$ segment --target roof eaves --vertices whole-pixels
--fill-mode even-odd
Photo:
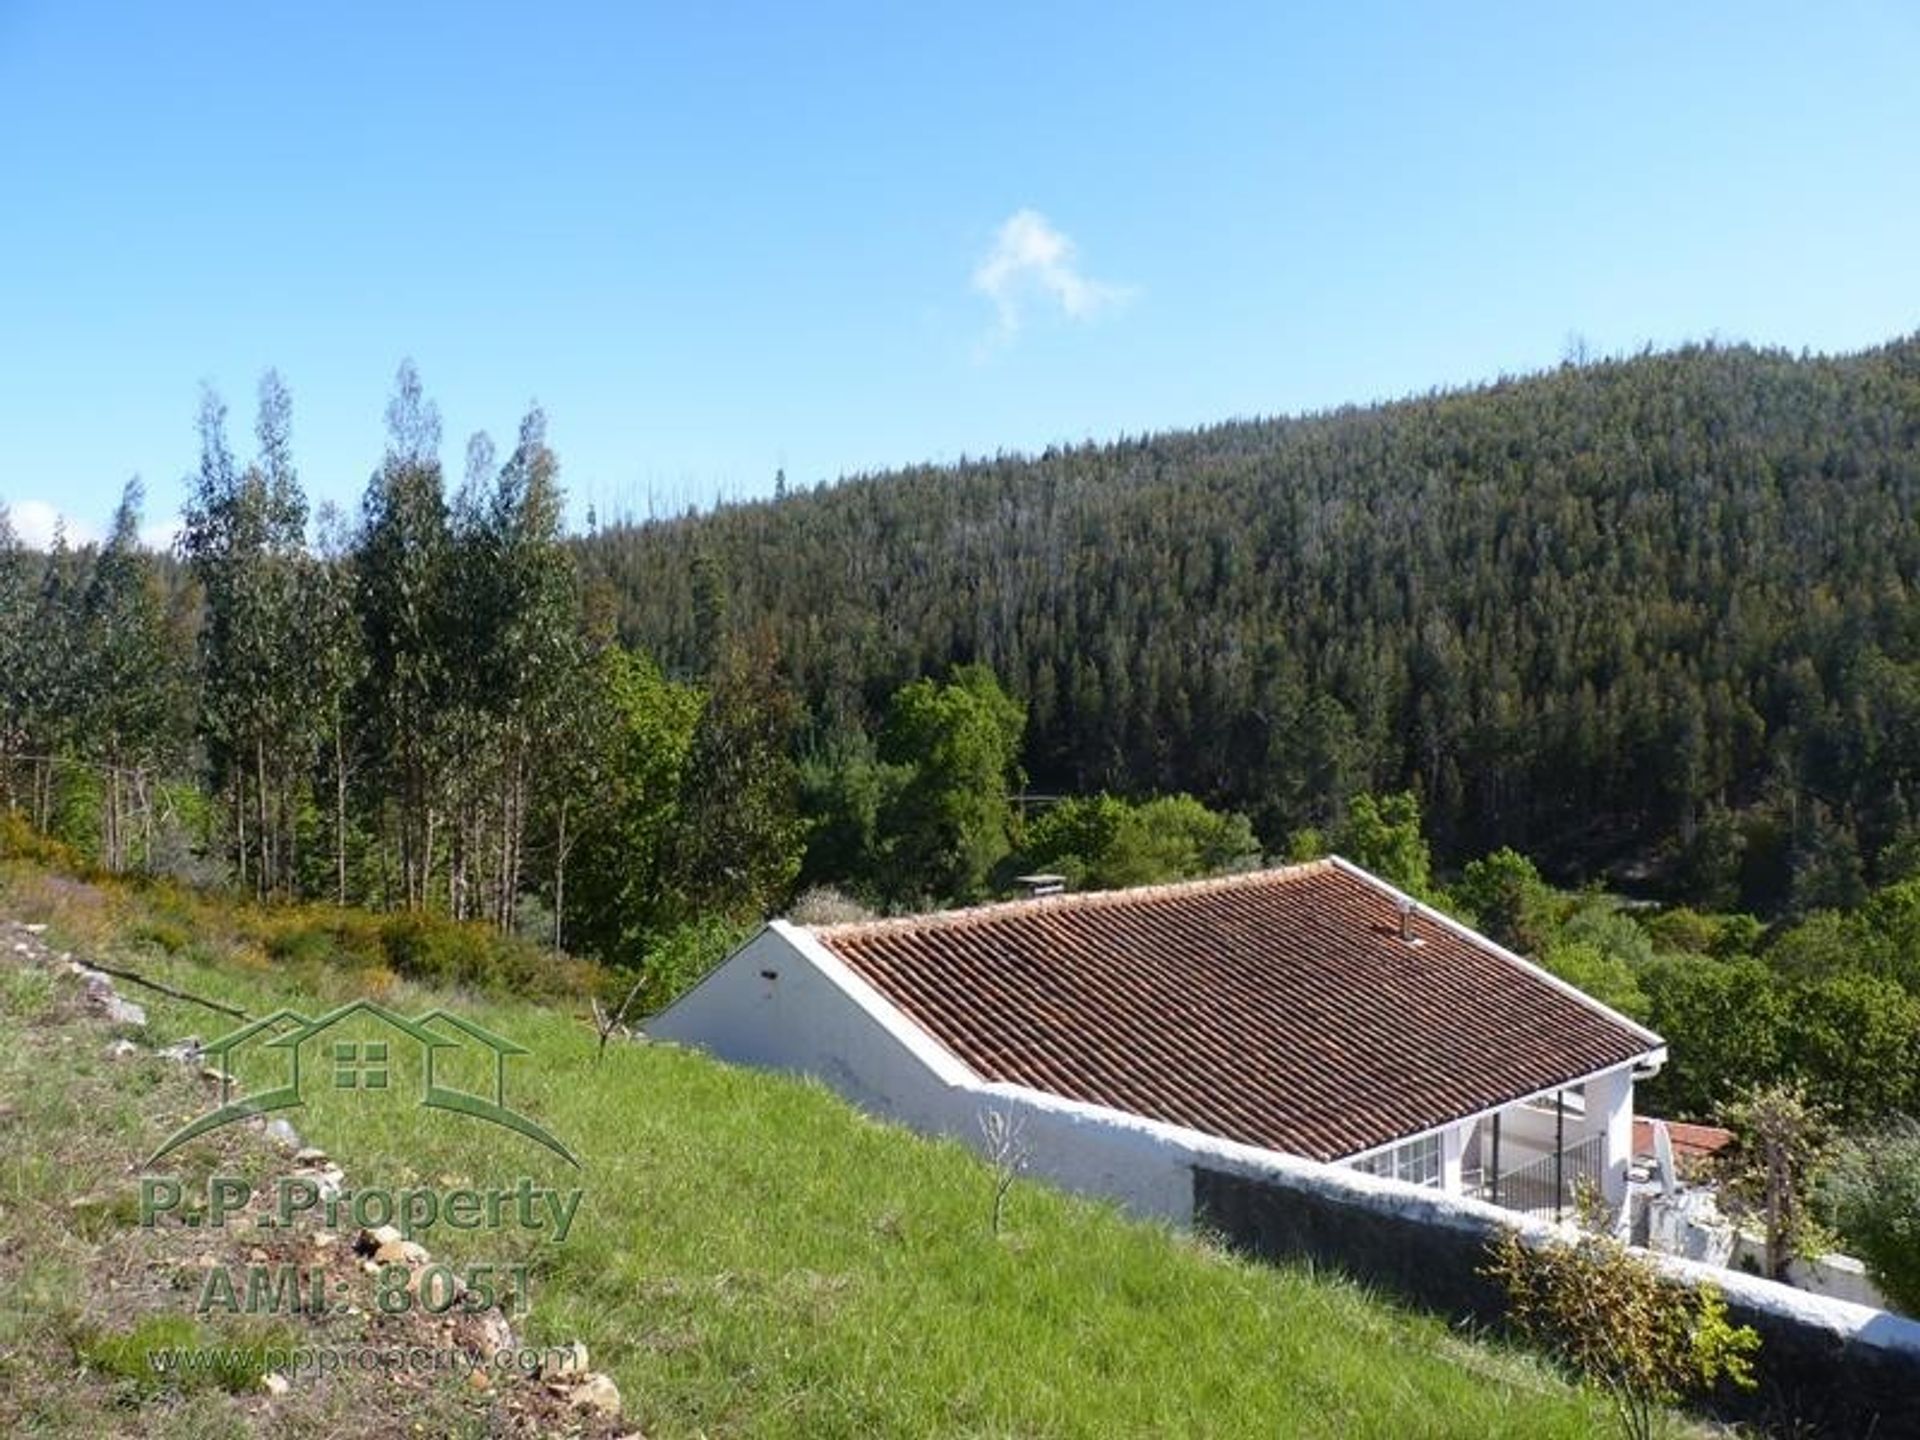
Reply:
[[[1477,1109],[1465,1112],[1418,1130],[1411,1131],[1371,1146],[1340,1155],[1328,1163],[1344,1164],[1378,1154],[1414,1140],[1442,1132],[1452,1127],[1482,1119],[1515,1106],[1546,1098],[1561,1091],[1586,1084],[1603,1076],[1639,1062],[1628,1060],[1585,1072]]]
[[[1664,1060],[1667,1043],[1663,1037],[1600,1001],[1541,966],[1495,942],[1490,938],[1397,888],[1387,881],[1338,855],[1327,857],[1334,867],[1392,897],[1397,902],[1412,907],[1413,912],[1489,954],[1529,974],[1647,1042],[1647,1057]]]

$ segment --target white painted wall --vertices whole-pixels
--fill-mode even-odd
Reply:
[[[1004,1111],[1019,1124],[1028,1159],[1027,1173],[1082,1194],[1111,1198],[1136,1215],[1187,1223],[1192,1214],[1191,1154],[1156,1125],[1018,1087],[986,1083],[884,999],[804,930],[776,921],[645,1027],[653,1038],[691,1044],[736,1063],[816,1077],[862,1108],[925,1133],[943,1134],[981,1149],[980,1117],[987,1108]]]
[[[1462,1186],[1462,1162],[1466,1140],[1472,1128],[1470,1122],[1449,1126],[1442,1136],[1442,1188],[1452,1194],[1460,1193]]]
[[[644,1027],[652,1037],[694,1045],[735,1063],[816,1077],[862,1108],[922,1129],[944,1129],[953,1086],[977,1080],[958,1060],[890,1006],[805,932],[776,920]]]
[[[1602,1186],[1605,1199],[1618,1212],[1626,1200],[1633,1147],[1633,1077],[1631,1067],[1623,1067],[1588,1082],[1585,1089],[1588,1134],[1597,1131],[1605,1134],[1605,1169]]]
[[[1797,1258],[1788,1263],[1787,1272],[1789,1282],[1794,1289],[1880,1309],[1889,1308],[1885,1298],[1867,1275],[1863,1262],[1849,1255],[1830,1253],[1811,1259]],[[1737,1232],[1732,1248],[1731,1265],[1753,1273],[1764,1273],[1766,1252],[1764,1236]]]

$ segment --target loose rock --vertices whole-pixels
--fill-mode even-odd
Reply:
[[[428,1251],[418,1243],[402,1239],[398,1239],[380,1245],[372,1257],[376,1264],[404,1263],[411,1267],[426,1265],[430,1258]]]
[[[396,1227],[389,1224],[370,1229],[362,1229],[356,1239],[355,1247],[358,1252],[364,1255],[372,1255],[385,1245],[396,1243],[404,1238]]]
[[[297,1150],[300,1145],[300,1137],[291,1124],[284,1119],[276,1117],[268,1121],[265,1126],[265,1132],[269,1139],[284,1149]]]
[[[610,1377],[599,1373],[591,1373],[584,1377],[581,1383],[573,1389],[569,1397],[572,1407],[592,1410],[601,1415],[610,1417],[619,1415],[621,1408],[621,1397],[616,1384]]]
[[[586,1346],[582,1342],[574,1341],[542,1365],[542,1376],[552,1377],[581,1376],[588,1372],[589,1358]]]

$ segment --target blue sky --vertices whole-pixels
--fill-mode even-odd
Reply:
[[[1168,6],[117,5],[0,0],[0,495],[29,534],[58,510],[96,532],[129,474],[146,478],[153,525],[170,523],[196,455],[192,421],[203,380],[226,395],[244,441],[260,371],[277,365],[294,392],[297,454],[311,495],[353,507],[381,452],[383,407],[399,360],[412,355],[445,416],[451,469],[475,428],[507,441],[530,400],[546,406],[577,518],[765,493],[778,466],[797,484],[883,466],[1394,396],[1554,364],[1577,334],[1598,354],[1710,336],[1821,350],[1853,349],[1920,328],[1920,10],[1909,4],[1539,6]]]

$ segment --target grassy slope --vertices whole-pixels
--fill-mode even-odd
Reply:
[[[615,1046],[596,1069],[591,1032],[575,1019],[527,1004],[470,1000],[464,1012],[536,1051],[515,1066],[511,1097],[573,1145],[585,1163],[578,1177],[516,1138],[470,1121],[403,1108],[371,1109],[326,1093],[292,1119],[363,1183],[536,1180],[584,1186],[588,1194],[567,1244],[533,1248],[535,1309],[523,1327],[534,1340],[582,1339],[622,1388],[628,1418],[651,1435],[1106,1435],[1179,1433],[1339,1435],[1588,1435],[1605,1425],[1599,1408],[1512,1352],[1471,1342],[1331,1279],[1244,1262],[1186,1238],[1033,1185],[1017,1188],[1005,1236],[988,1234],[989,1178],[966,1152],[866,1120],[819,1087],[733,1069],[668,1047]],[[130,943],[145,902],[96,892],[17,866],[0,866],[0,913],[53,923],[52,939],[262,1013],[279,1004],[313,1005],[347,998],[368,980],[315,965],[274,970],[242,953],[219,960]],[[144,992],[153,1043],[227,1028],[212,1014]],[[508,1260],[500,1239],[433,1232],[436,1259]],[[408,1011],[445,998],[397,985],[386,997]],[[12,1150],[11,1166],[31,1166],[30,1151]]]

